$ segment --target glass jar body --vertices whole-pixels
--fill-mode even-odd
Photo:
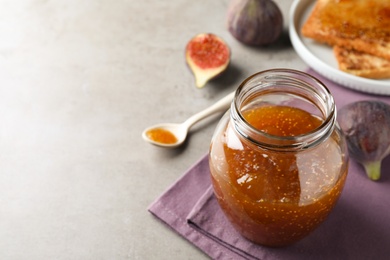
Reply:
[[[246,238],[258,244],[270,246],[282,246],[291,244],[305,237],[324,221],[338,200],[346,179],[348,168],[348,157],[346,143],[335,119],[334,106],[329,106],[327,94],[320,97],[316,88],[310,89],[299,94],[294,86],[290,88],[290,83],[286,82],[285,76],[294,77],[297,72],[289,70],[266,71],[272,75],[283,73],[283,83],[276,78],[268,79],[273,82],[270,86],[262,79],[255,84],[245,81],[237,91],[231,110],[222,118],[215,131],[210,147],[209,158],[211,177],[216,197],[224,213],[236,229]],[[287,124],[293,124],[296,119],[295,111],[309,117],[309,122],[303,121],[297,127],[298,134],[282,133],[277,120],[292,121]],[[314,119],[319,124],[311,130],[301,130]],[[265,75],[260,73],[251,77],[252,80]],[[280,112],[284,115],[283,119],[278,119]],[[330,107],[320,108],[320,104]],[[254,118],[249,118],[255,110]],[[259,124],[265,129],[257,129]],[[317,112],[310,111],[319,107]],[[292,108],[292,113],[285,109]],[[324,97],[325,102],[319,102]],[[267,120],[271,120],[267,126]],[[299,91],[303,90],[301,85]]]

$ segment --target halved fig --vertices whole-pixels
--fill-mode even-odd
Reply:
[[[229,65],[231,53],[229,48],[225,41],[219,37],[213,34],[209,33],[199,34],[192,38],[188,43],[186,47],[186,61],[194,75],[195,79],[196,86],[200,88],[204,87],[208,81],[224,72]]]

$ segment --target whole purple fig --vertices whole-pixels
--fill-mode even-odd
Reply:
[[[275,2],[271,0],[231,0],[227,14],[227,23],[229,32],[240,42],[250,45],[266,45],[272,43],[278,39],[283,29],[283,17],[279,8]]]
[[[349,104],[340,109],[338,117],[339,124],[346,137],[349,152],[351,157],[364,166],[367,176],[372,180],[377,180],[380,178],[381,170],[381,162],[390,152],[390,105],[380,101],[367,100],[365,101],[358,101]]]

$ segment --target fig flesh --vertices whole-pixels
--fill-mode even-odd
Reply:
[[[283,15],[277,4],[271,0],[232,0],[229,5],[227,15],[227,23],[229,32],[239,41],[245,44],[252,45],[266,45],[275,42],[280,36],[283,30]]]
[[[215,35],[210,33],[204,34],[199,34],[192,38],[188,43],[186,47],[186,61],[194,75],[195,79],[196,86],[200,88],[204,87],[208,81],[215,77],[219,75],[226,70],[230,62],[230,58],[231,54],[230,49],[225,41],[221,38]]]
[[[349,152],[351,157],[364,166],[367,176],[372,180],[379,180],[381,173],[381,162],[390,152],[390,105],[380,101],[372,100],[352,102],[340,109],[338,117],[339,124],[346,137]]]

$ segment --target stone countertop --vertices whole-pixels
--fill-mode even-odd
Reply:
[[[276,0],[284,15],[285,32],[278,42],[270,46],[259,48],[242,45],[233,38],[226,29],[225,16],[229,0],[209,1],[105,0],[60,0],[56,1],[36,0],[2,0],[0,14],[0,259],[208,259],[204,254],[153,217],[147,210],[148,206],[188,168],[207,152],[211,137],[219,117],[213,117],[193,127],[186,145],[178,149],[167,150],[145,143],[140,136],[145,127],[162,122],[180,122],[210,105],[235,89],[242,80],[254,73],[266,69],[281,67],[303,70],[307,68],[292,48],[287,31],[289,9],[292,1]],[[194,79],[184,60],[184,48],[190,38],[202,32],[215,33],[227,41],[232,51],[231,66],[221,77],[210,82],[202,89],[196,89]]]

